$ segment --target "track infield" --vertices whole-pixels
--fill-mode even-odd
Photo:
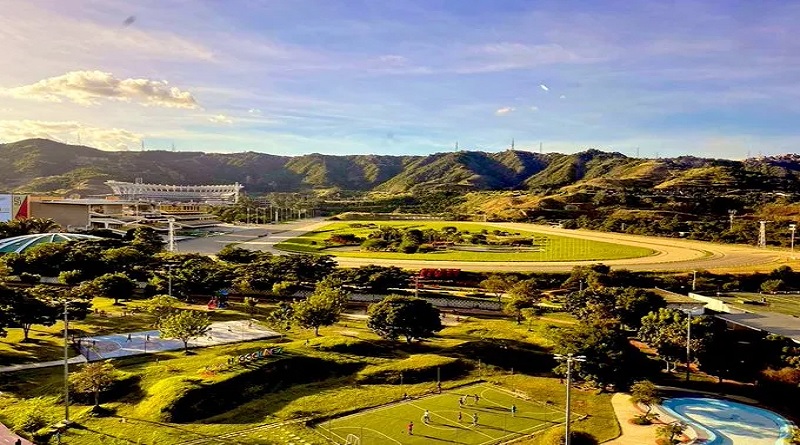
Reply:
[[[427,444],[439,442],[472,445],[486,445],[498,443],[541,431],[564,422],[565,418],[563,410],[546,404],[521,398],[504,389],[485,384],[479,384],[445,391],[441,394],[401,402],[322,422],[315,426],[316,430],[338,444],[376,445],[381,444]],[[425,409],[430,411],[430,420],[427,425],[422,418]],[[407,426],[413,421],[413,435],[408,434]],[[477,425],[473,425],[472,419],[473,413],[478,415]],[[458,401],[465,395],[466,402],[461,408]],[[514,416],[511,412],[511,405],[516,405],[517,410]],[[479,396],[477,404],[474,398],[475,393]],[[458,421],[459,411],[462,415],[462,420]]]

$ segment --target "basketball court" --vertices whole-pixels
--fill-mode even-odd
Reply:
[[[146,331],[90,337],[84,337],[80,339],[80,352],[90,361],[100,360],[183,349],[183,341],[176,339],[161,339],[158,330]],[[280,337],[280,334],[249,320],[238,320],[212,323],[211,328],[205,336],[193,339],[188,342],[190,348],[202,347]]]

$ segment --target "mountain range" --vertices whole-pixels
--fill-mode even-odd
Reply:
[[[589,150],[573,154],[537,153],[515,150],[499,152],[462,151],[417,156],[357,155],[344,156],[313,154],[292,157],[252,152],[223,154],[219,153],[154,151],[112,152],[43,139],[29,139],[0,145],[0,190],[30,193],[100,194],[110,192],[103,182],[110,179],[130,181],[140,178],[145,182],[168,184],[215,184],[241,182],[249,193],[305,191],[315,189],[330,189],[395,193],[438,190],[480,191],[485,190],[527,190],[548,192],[629,188],[676,189],[695,188],[744,189],[770,191],[800,191],[800,157],[793,155],[752,158],[743,161],[690,157],[648,159],[628,157],[620,153]]]

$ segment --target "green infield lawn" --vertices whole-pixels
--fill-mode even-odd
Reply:
[[[455,261],[594,261],[642,257],[652,255],[653,250],[640,247],[525,231],[514,230],[511,236],[535,238],[537,247],[533,248],[517,248],[509,247],[501,248],[479,245],[456,246],[455,249],[470,249],[438,251],[426,253],[413,253],[360,251],[357,246],[345,248],[327,248],[325,241],[335,234],[351,234],[361,237],[366,237],[376,230],[376,226],[392,226],[400,228],[431,229],[440,230],[444,227],[455,227],[462,233],[480,233],[484,230],[489,240],[496,236],[492,232],[508,230],[490,224],[437,221],[418,222],[414,221],[381,221],[377,222],[340,222],[332,223],[316,230],[277,244],[276,248],[288,251],[311,253],[321,253],[344,257]]]
[[[556,407],[518,397],[514,394],[499,387],[486,384],[479,384],[446,391],[441,394],[406,401],[323,422],[316,425],[317,430],[336,443],[369,445],[386,444],[425,444],[437,442],[448,442],[466,444],[491,444],[506,441],[546,429],[565,422],[564,412]],[[426,423],[422,418],[424,411],[429,409],[430,421]],[[412,435],[408,431],[408,422],[413,422]],[[459,401],[464,395],[467,402],[461,407]],[[512,416],[511,405],[516,405],[517,411]],[[477,424],[473,424],[472,415],[477,414]],[[476,394],[480,397],[476,403],[474,398]],[[462,413],[462,420],[457,418]]]

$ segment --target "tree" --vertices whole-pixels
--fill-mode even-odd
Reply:
[[[650,415],[653,405],[657,405],[662,402],[663,398],[659,396],[656,386],[651,382],[647,380],[643,380],[634,383],[631,387],[631,401],[634,403],[643,404],[648,409],[644,415],[644,419],[649,420]]]
[[[681,442],[675,438],[681,435],[686,431],[687,427],[685,424],[676,421],[669,424],[666,424],[658,427],[656,432],[657,432],[658,437],[662,438],[667,441],[670,445],[679,443]]]
[[[131,241],[131,246],[149,255],[153,255],[161,251],[164,247],[165,243],[161,235],[156,231],[150,228],[140,227],[129,231],[126,235],[126,239]]]
[[[423,299],[400,296],[389,296],[381,301],[371,305],[368,310],[368,327],[381,337],[392,340],[402,335],[409,344],[413,339],[421,339],[430,337],[443,328],[440,318],[440,312],[429,302]]]
[[[289,297],[293,295],[297,291],[298,287],[296,283],[285,281],[273,283],[272,289],[272,293],[278,296],[283,297]]]
[[[657,353],[666,363],[666,371],[670,371],[670,364],[676,361],[681,357],[685,355],[686,341],[686,316],[678,310],[662,308],[656,312],[652,312],[642,318],[642,322],[638,334],[639,339],[646,343],[655,349]]]
[[[96,278],[90,282],[85,283],[81,286],[84,293],[94,298],[101,297],[114,299],[114,304],[117,305],[120,298],[130,298],[136,288],[136,283],[123,273],[108,273]]]
[[[13,306],[13,302],[17,297],[17,291],[2,284],[0,284],[0,337],[6,337],[7,333],[6,329],[12,322]]]
[[[277,307],[269,313],[266,320],[269,325],[276,329],[283,331],[289,331],[295,318],[293,304],[283,301],[278,303]]]
[[[564,445],[565,441],[565,433],[563,428],[550,428],[541,435],[541,437],[537,443],[544,445]],[[571,430],[570,433],[570,445],[597,445],[599,442],[594,436],[587,432]]]
[[[58,278],[59,282],[68,286],[75,286],[82,282],[84,277],[83,275],[83,271],[79,270],[72,270],[68,271],[63,271],[59,274]]]
[[[259,303],[259,299],[252,297],[245,297],[244,302],[247,312],[251,318],[255,316],[255,314],[257,311],[257,306]]]
[[[183,310],[165,317],[161,320],[159,328],[161,338],[174,338],[183,341],[185,351],[188,355],[188,340],[205,335],[210,329],[211,322],[209,318],[206,314],[197,311],[187,310]]]
[[[254,262],[260,259],[262,255],[270,255],[237,247],[235,244],[228,244],[217,254],[217,258],[223,261],[240,264],[246,264]]]
[[[32,325],[36,324],[46,326],[51,326],[56,323],[59,312],[57,307],[45,296],[47,291],[45,286],[38,286],[18,291],[17,291],[12,305],[11,314],[12,325],[22,329],[24,335],[23,342],[29,341],[29,333]]]
[[[627,334],[618,319],[612,318],[592,318],[585,320],[581,320],[573,328],[560,331],[556,339],[555,353],[565,355],[569,353],[586,356],[586,361],[574,364],[574,372],[579,378],[592,382],[602,389],[609,384],[614,384],[618,386],[625,386],[639,371],[636,366],[630,366],[634,360],[632,348],[628,341]],[[564,374],[566,365],[562,363],[556,367],[556,372]]]
[[[109,389],[118,379],[118,373],[113,364],[109,361],[85,364],[79,371],[75,372],[70,375],[69,382],[76,392],[83,393],[92,393],[94,396],[94,407],[96,408],[100,406],[99,399],[100,393]]]
[[[765,281],[761,283],[760,289],[762,292],[771,293],[773,294],[786,288],[784,281],[780,279],[771,279]]]
[[[517,325],[521,324],[523,317],[523,310],[534,307],[537,301],[526,295],[512,295],[511,298],[504,307],[504,312],[509,315],[515,317]]]
[[[300,326],[304,328],[313,328],[316,336],[319,336],[319,328],[322,326],[328,326],[337,322],[345,308],[347,301],[347,294],[341,287],[341,282],[337,283],[332,280],[323,280],[317,284],[316,288],[313,294],[306,299],[298,302],[293,305],[294,317],[294,321]]]
[[[490,277],[480,282],[479,285],[480,287],[490,293],[494,294],[499,300],[503,293],[509,290],[514,283],[509,279],[499,275],[491,275]]]
[[[146,311],[155,317],[154,327],[158,327],[161,321],[167,316],[174,312],[180,306],[181,302],[177,299],[168,295],[159,294],[161,295],[156,295],[145,301],[142,305]]]

